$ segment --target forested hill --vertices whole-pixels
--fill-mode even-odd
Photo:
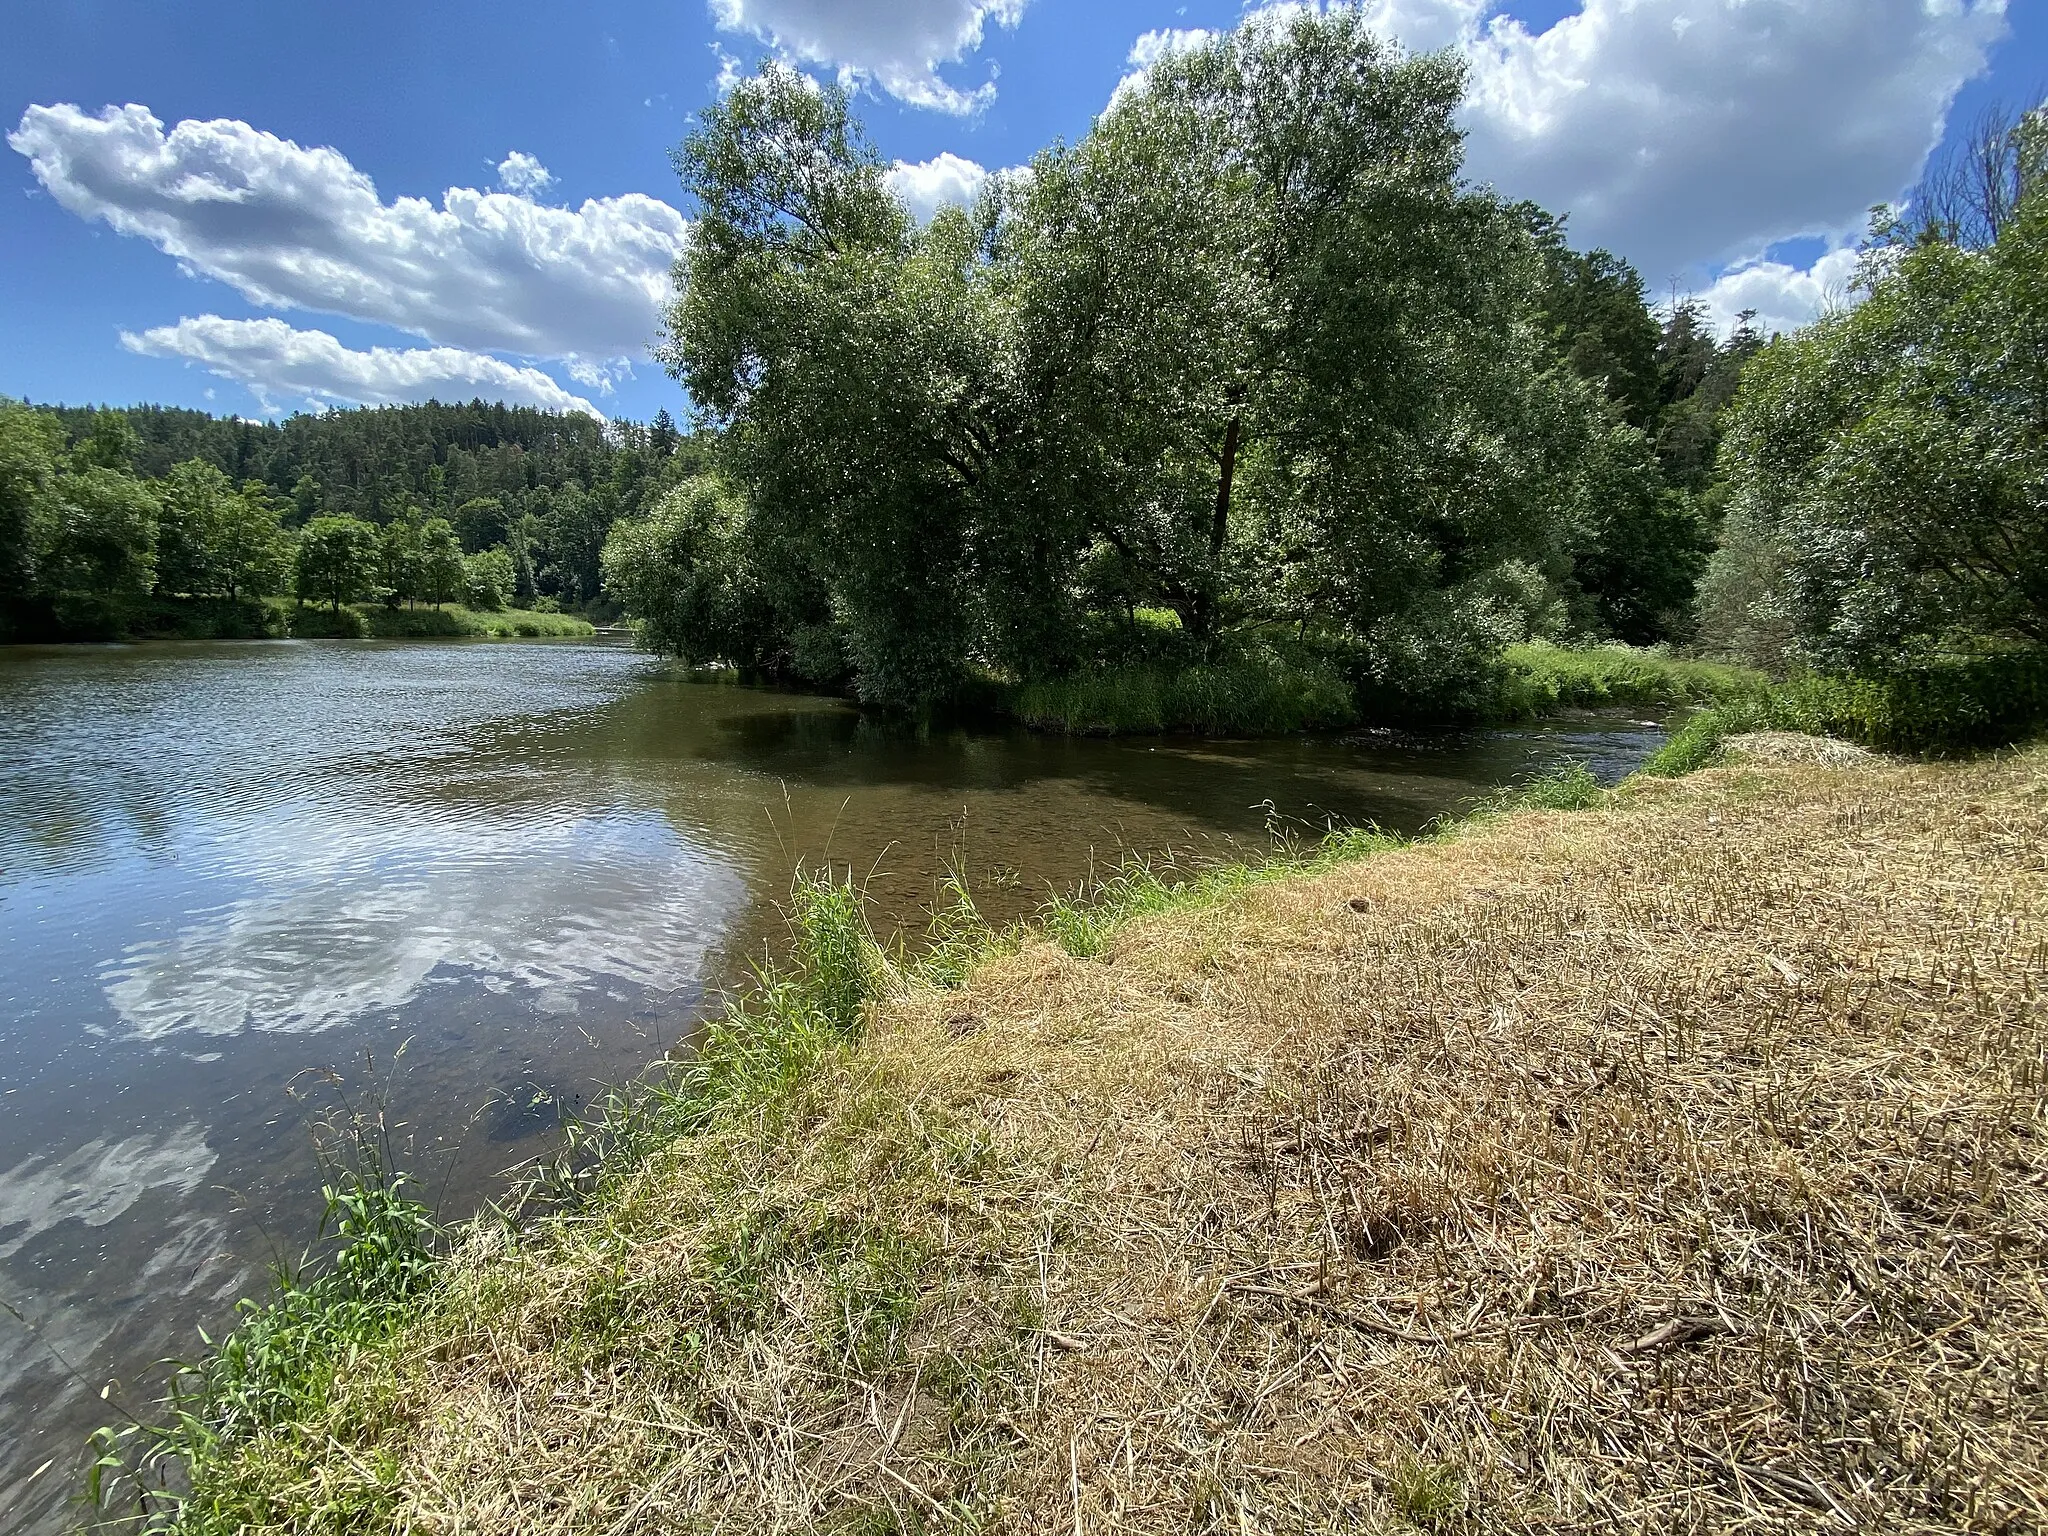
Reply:
[[[650,425],[476,401],[342,410],[259,422],[158,405],[120,407],[122,469],[145,481],[162,481],[178,466],[196,460],[211,464],[238,485],[264,486],[278,502],[288,528],[322,516],[353,516],[381,525],[408,518],[447,518],[469,553],[506,546],[518,568],[521,595],[551,598],[568,607],[587,606],[601,593],[600,552],[614,522],[646,511],[673,483],[707,467],[708,448],[677,429],[665,410]],[[61,424],[67,445],[75,450],[104,427],[105,407],[38,407]]]
[[[665,411],[650,425],[478,401],[348,409],[261,422],[147,403],[121,408],[136,436],[133,471],[146,478],[162,478],[174,465],[196,458],[212,463],[237,482],[259,481],[288,496],[310,475],[318,488],[321,511],[385,521],[401,506],[425,504],[451,512],[472,497],[495,496],[522,511],[531,491],[610,484],[630,490],[654,463],[687,446]],[[90,433],[96,407],[49,407],[75,442]]]

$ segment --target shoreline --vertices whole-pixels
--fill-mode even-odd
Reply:
[[[1549,1505],[1569,1516],[1584,1467],[1476,1454],[1514,1429],[1464,1417],[1424,1434],[1403,1382],[1465,1380],[1525,1406],[1550,1388],[1494,1358],[1514,1338],[1569,1345],[1574,1371],[1637,1356],[1709,1395],[1753,1368],[1778,1304],[1696,1258],[1738,1239],[1763,1254],[1817,1218],[1845,1245],[1875,1240],[1856,1181],[1898,1171],[1846,1144],[1808,1157],[1790,1133],[1802,1101],[1878,1072],[1910,1104],[1937,1068],[1950,1103],[1990,1089],[1945,1003],[1936,1063],[1896,1056],[1889,1042],[1935,1003],[1912,976],[1968,961],[1981,998],[2011,995],[2045,926],[2038,860],[2048,756],[2041,748],[1960,765],[1753,763],[1617,789],[1557,781],[1413,843],[1357,835],[1288,864],[1223,868],[1175,889],[1131,869],[1035,930],[992,935],[962,905],[921,962],[875,951],[850,890],[816,881],[797,899],[795,953],[609,1131],[571,1202],[523,1227],[481,1219],[364,1333],[325,1333],[318,1391],[206,1450],[188,1524],[460,1521],[473,1529],[604,1529],[659,1482],[681,1506],[757,1529],[804,1506],[1063,1523],[1136,1507],[1198,1511],[1201,1460],[1148,1430],[1120,1462],[1095,1444],[1085,1409],[1135,1425],[1176,1400],[1230,1404],[1308,1515],[1328,1450],[1362,1471],[1325,1491],[1391,1519]],[[1865,1516],[1907,1507],[1814,1463],[1817,1441],[1775,1420],[1776,1452],[1700,1494],[1722,1518],[1809,1486]],[[2048,1491],[2048,1472],[2018,1410],[1948,1425],[1990,1507],[2019,1510]],[[1941,1378],[1918,1323],[1836,1312],[1812,1342],[1836,1389],[1901,1393],[1941,1417],[1862,1352],[1872,1329]],[[1290,1339],[1286,1457],[1246,1406],[1260,1391],[1235,1365],[1207,1384],[1186,1378],[1203,1352]],[[1715,1089],[1762,1040],[1812,1080],[1753,1121]],[[1999,1220],[2048,1240],[2048,1206],[2007,1168],[2039,1163],[2039,1144],[1991,1128]],[[1206,1207],[1229,1215],[1199,1261],[1154,1262],[1140,1227]],[[1633,1439],[1617,1483],[1640,1513],[1676,1510],[1667,1452]],[[1983,1358],[2004,1359],[2046,1322],[2017,1302],[1968,1326]],[[1648,1270],[1628,1281],[1556,1267],[1602,1230]],[[1957,921],[1948,870],[2008,918],[1980,940]],[[1976,1243],[1985,1194],[1920,1190]],[[1687,1195],[1656,1171],[1673,1156],[1711,1168],[1724,1193]],[[1228,1500],[1271,1499],[1270,1482],[1236,1470],[1217,1485]],[[1892,1479],[1916,1499],[1945,1500],[1928,1461]],[[789,1462],[759,1440],[780,1424],[816,1452]],[[1524,1267],[1495,1275],[1457,1259],[1472,1243]],[[1371,1431],[1345,1403],[1382,1402],[1388,1428]],[[1387,1142],[1354,1126],[1399,1105]],[[1701,1138],[1688,1127],[1735,1116],[1742,1133]],[[1584,1203],[1595,1187],[1625,1192],[1629,1211]],[[1887,964],[1884,934],[1914,942]],[[1606,1431],[1638,1435],[1637,1408]]]

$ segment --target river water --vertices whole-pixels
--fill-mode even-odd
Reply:
[[[1463,735],[1249,743],[1063,740],[1017,732],[892,730],[830,699],[684,681],[625,643],[299,642],[0,649],[0,1304],[0,1409],[0,1529],[58,1528],[88,1429],[161,1393],[163,1357],[186,1354],[313,1235],[319,1180],[311,1127],[339,1105],[384,1106],[397,1157],[448,1215],[469,1211],[552,1138],[560,1117],[686,1038],[701,1006],[776,934],[776,906],[799,860],[849,866],[867,883],[878,929],[917,928],[950,862],[967,868],[991,917],[1019,916],[1130,850],[1201,860],[1268,846],[1268,826],[1372,821],[1405,832],[1561,757],[1616,779],[1661,739],[1643,723],[1606,717]]]

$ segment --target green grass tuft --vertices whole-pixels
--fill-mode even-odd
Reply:
[[[1420,1525],[1434,1525],[1462,1513],[1466,1501],[1463,1481],[1456,1467],[1449,1464],[1409,1460],[1398,1464],[1388,1476],[1387,1487],[1391,1501],[1406,1518]]]
[[[1175,910],[1212,904],[1248,887],[1303,873],[1315,873],[1403,845],[1405,840],[1374,827],[1335,828],[1309,847],[1284,845],[1266,859],[1222,863],[1181,874],[1172,864],[1127,857],[1111,873],[1071,894],[1054,892],[1036,916],[1038,929],[1076,959],[1100,956],[1117,929],[1133,919]]]
[[[334,610],[316,606],[295,606],[273,599],[281,618],[281,630],[299,638],[485,638],[582,637],[594,634],[594,625],[574,615],[516,610],[490,612],[453,605],[394,609],[372,604],[353,605]]]
[[[1033,729],[1072,735],[1154,734],[1171,731],[1217,736],[1285,735],[1313,730],[1338,729],[1358,722],[1353,690],[1334,669],[1311,658],[1289,658],[1261,648],[1223,661],[1180,668],[1142,667],[1111,668],[1025,684],[1015,690],[1007,710]]]
[[[1614,644],[1573,649],[1536,642],[1509,647],[1503,655],[1507,670],[1501,714],[1514,719],[1548,714],[1560,708],[1637,705],[1649,707],[1712,703],[1766,687],[1768,677],[1751,669],[1721,663],[1673,658],[1661,651]]]
[[[1597,805],[1604,799],[1605,792],[1586,764],[1575,762],[1557,767],[1503,793],[1487,804],[1489,810],[1527,809],[1573,811],[1587,809]]]
[[[124,1514],[141,1530],[189,1533],[238,1532],[263,1523],[268,1515],[260,1483],[245,1475],[248,1462],[267,1460],[279,1444],[317,1455],[330,1400],[351,1359],[378,1346],[414,1315],[419,1300],[436,1282],[441,1231],[426,1207],[410,1196],[404,1176],[388,1170],[368,1137],[356,1136],[351,1161],[325,1190],[320,1236],[332,1252],[278,1273],[272,1300],[239,1302],[235,1327],[218,1343],[201,1333],[212,1354],[175,1374],[162,1421],[99,1430],[88,1475],[87,1497],[102,1514]],[[376,1515],[381,1505],[376,1493],[358,1488],[322,1516],[339,1529]]]
[[[1940,756],[2008,745],[2048,728],[2048,649],[2035,648],[1929,660],[1866,676],[1800,675],[1772,688],[1745,691],[1694,716],[1643,766],[1643,773],[1661,777],[1679,776],[1715,762],[1726,737],[1750,732],[1777,730],[1836,737],[1880,750]]]

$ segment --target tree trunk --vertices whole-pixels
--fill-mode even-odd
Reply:
[[[1206,643],[1215,624],[1221,581],[1221,561],[1227,541],[1228,520],[1235,468],[1241,437],[1241,416],[1233,415],[1227,426],[1220,456],[1217,497],[1210,530],[1208,568],[1204,575],[1202,590],[1196,595],[1194,628],[1197,638]]]

